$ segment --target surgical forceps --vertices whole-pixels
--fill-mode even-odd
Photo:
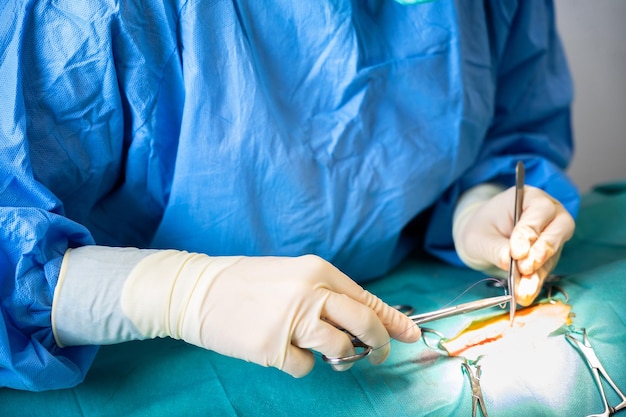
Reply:
[[[572,336],[572,332],[565,334],[565,336],[570,343],[580,351],[592,372],[595,381],[601,394],[602,399],[605,409],[602,414],[594,414],[586,417],[608,417],[620,410],[626,408],[626,396],[619,389],[610,377],[604,368],[592,347],[587,336],[585,328],[572,331],[582,334],[582,341]],[[600,376],[603,376],[623,402],[614,407],[610,406],[604,390]]]
[[[525,168],[523,162],[518,161],[516,166],[515,177],[515,185],[514,228],[519,220],[522,212],[524,191],[525,173]],[[517,264],[511,255],[510,259],[509,268],[507,279],[508,283],[508,291],[512,298],[510,304],[510,324],[513,325],[517,305],[515,293],[515,282],[516,278],[519,274]]]
[[[497,296],[443,308],[430,312],[408,316],[417,326],[429,322],[478,310],[504,304],[511,301],[512,297],[510,295]],[[341,365],[357,361],[366,357],[372,352],[374,348],[364,343],[352,335],[344,329],[341,329],[352,337],[352,343],[355,348],[359,348],[363,350],[353,355],[336,358],[329,358],[324,355],[322,357],[325,362],[334,365]],[[401,311],[412,310],[411,306],[396,306]]]
[[[481,373],[481,366],[475,363],[474,362],[475,369],[475,373],[472,367],[466,358],[462,364],[463,370],[466,372],[470,380],[471,387],[472,393],[472,417],[476,417],[477,413],[477,405],[480,404],[480,408],[483,416],[488,417],[480,383]]]

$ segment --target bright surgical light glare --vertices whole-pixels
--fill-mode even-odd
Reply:
[[[511,327],[508,313],[474,321],[455,337],[441,342],[451,356],[459,356],[478,363],[482,368],[481,386],[484,393],[490,400],[505,403],[507,407],[514,407],[518,403],[528,398],[524,395],[513,395],[521,392],[532,393],[532,398],[547,406],[562,404],[564,399],[557,396],[554,392],[571,392],[564,385],[575,379],[566,361],[570,356],[563,353],[572,351],[569,344],[562,335],[553,336],[549,334],[565,325],[570,324],[570,306],[557,301],[552,301],[519,310]]]
[[[565,353],[573,351],[563,336],[548,337],[544,335],[538,337],[523,344],[508,343],[502,339],[502,350],[497,353],[493,353],[480,359],[480,363],[483,369],[481,380],[481,385],[484,392],[495,401],[502,402],[508,402],[507,406],[513,407],[520,402],[528,399],[527,394],[532,393],[532,398],[534,402],[550,408],[556,408],[569,399],[560,397],[558,393],[572,393],[572,388],[564,386],[573,383],[576,379],[572,372],[573,368],[566,360],[571,357]]]

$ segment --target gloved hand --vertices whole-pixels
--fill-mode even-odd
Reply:
[[[389,355],[389,334],[405,342],[416,342],[420,336],[420,329],[405,316],[362,288],[329,263],[313,255],[294,258],[280,257],[211,257],[201,254],[167,250],[153,251],[138,262],[123,281],[119,303],[121,314],[136,328],[131,331],[113,331],[103,339],[110,343],[120,342],[114,334],[135,334],[135,338],[171,337],[233,357],[263,365],[276,367],[296,377],[305,376],[315,364],[312,349],[331,358],[355,354],[348,336],[335,326],[345,328],[365,343],[376,348],[368,358],[373,363],[381,363]],[[60,304],[55,315],[55,328],[75,326],[77,322],[63,323],[63,311],[67,311],[72,292],[85,298],[85,289],[71,290],[77,280],[66,276],[55,296],[55,302]],[[55,332],[60,344],[65,344],[63,329]],[[77,336],[90,343],[99,342],[92,337]],[[80,256],[81,248],[70,251],[71,256]],[[65,337],[76,344],[76,330],[73,337]],[[71,257],[66,256],[65,262],[72,263]],[[350,368],[342,365],[340,369]]]
[[[515,188],[512,187],[504,191],[497,186],[486,184],[469,189],[461,198],[457,204],[454,216],[453,234],[456,250],[462,260],[471,268],[500,276],[506,276],[511,256],[516,260],[520,274],[515,286],[518,303],[523,306],[530,305],[538,295],[545,279],[557,264],[564,243],[572,237],[575,227],[574,219],[560,203],[542,190],[531,186],[525,185],[522,212],[517,225],[513,228]]]

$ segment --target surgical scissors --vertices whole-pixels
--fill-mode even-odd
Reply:
[[[585,328],[572,331],[582,334],[582,341],[572,336],[572,332],[565,334],[565,336],[570,343],[580,351],[591,370],[595,381],[601,394],[602,399],[605,409],[602,414],[594,414],[586,417],[608,417],[620,410],[626,408],[626,396],[622,393],[604,368],[591,345],[587,336]],[[610,406],[605,392],[602,383],[600,376],[604,377],[623,402],[614,407]]]
[[[443,308],[433,311],[409,316],[410,319],[417,325],[478,310],[504,304],[511,301],[512,297],[509,293],[508,295],[498,296],[482,299],[453,306]],[[336,358],[330,358],[323,355],[322,357],[325,362],[334,365],[341,365],[357,361],[366,357],[372,352],[374,348],[364,343],[352,335],[344,329],[343,330],[352,337],[352,343],[354,347],[363,350],[352,355]],[[396,307],[402,311],[411,308],[408,306],[400,306]]]

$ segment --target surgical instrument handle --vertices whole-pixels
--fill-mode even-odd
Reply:
[[[519,161],[517,162],[515,174],[515,182],[514,221],[514,226],[517,224],[521,216],[523,205],[524,188],[525,178],[525,168],[523,162]],[[517,304],[515,292],[515,283],[516,277],[519,273],[515,261],[511,255],[510,259],[508,275],[508,291],[512,298],[510,304],[510,323],[513,324]]]
[[[424,313],[408,316],[412,321],[418,325],[440,319],[463,314],[474,311],[507,303],[512,300],[512,296],[509,294],[507,295],[492,297],[457,305],[449,307],[445,307],[431,312]]]

